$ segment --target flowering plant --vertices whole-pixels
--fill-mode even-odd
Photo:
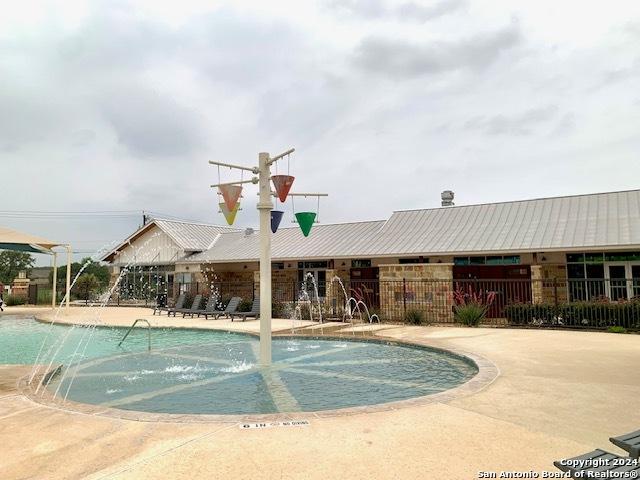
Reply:
[[[485,317],[490,307],[495,300],[495,292],[491,291],[474,291],[471,285],[468,285],[466,290],[459,286],[453,293],[453,300],[454,320],[467,326],[477,326]]]

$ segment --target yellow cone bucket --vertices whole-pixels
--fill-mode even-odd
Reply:
[[[219,206],[228,224],[228,225],[232,225],[235,221],[238,210],[239,210],[240,204],[239,202],[236,203],[234,209],[230,211],[227,207],[226,203],[222,202],[223,203],[219,203]]]

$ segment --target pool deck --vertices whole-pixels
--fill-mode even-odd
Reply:
[[[196,479],[282,479],[387,479],[410,478],[445,479],[475,479],[480,471],[556,471],[551,462],[599,448],[619,453],[607,438],[640,428],[640,368],[640,336],[593,332],[377,325],[366,329],[375,335],[469,352],[490,360],[501,371],[497,379],[483,390],[467,396],[384,411],[318,418],[301,412],[291,418],[310,421],[309,426],[242,429],[239,423],[208,422],[204,423],[143,422],[65,411],[35,403],[17,390],[18,380],[29,372],[30,366],[0,366],[0,440],[3,446],[0,461],[0,479]],[[190,328],[210,328],[257,333],[259,322],[206,321],[152,316],[150,310],[109,308],[101,312],[101,324],[128,326],[136,318],[146,318],[158,326],[184,326]],[[89,310],[73,307],[69,316],[60,316],[59,322],[82,323],[92,320]],[[8,307],[6,314],[23,313],[49,319],[50,310],[30,311]],[[273,320],[274,331],[291,331],[290,320]]]

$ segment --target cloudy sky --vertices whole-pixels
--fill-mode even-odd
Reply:
[[[328,192],[331,196],[321,203],[320,220],[325,223],[387,218],[392,210],[437,207],[441,190],[454,189],[457,205],[636,188],[640,187],[640,5],[638,1],[399,0],[237,1],[66,1],[60,2],[14,2],[4,5],[0,21],[0,140],[1,224],[71,243],[84,253],[129,235],[140,223],[141,209],[211,223],[223,223],[211,185],[219,179],[208,159],[255,165],[258,151],[279,152],[295,146],[290,166],[298,190]],[[237,224],[256,226],[255,187],[248,187]],[[114,212],[111,216],[22,214],[14,212]],[[222,170],[222,181],[240,179],[239,174]],[[315,200],[300,201],[296,209],[315,208]]]

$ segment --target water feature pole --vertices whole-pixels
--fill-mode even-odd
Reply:
[[[211,185],[211,187],[219,187],[223,185],[236,185],[249,183],[258,184],[259,188],[259,200],[257,206],[259,212],[260,222],[259,232],[260,240],[260,356],[259,361],[261,365],[266,366],[271,365],[272,355],[272,340],[271,336],[272,302],[271,253],[271,212],[274,207],[271,197],[276,195],[271,189],[271,165],[294,152],[293,148],[274,157],[270,157],[269,153],[265,152],[258,153],[258,167],[249,167],[213,161],[208,162],[214,165],[247,171],[251,172],[255,176],[250,179]],[[326,196],[326,194],[304,193],[289,193],[288,196]]]
[[[270,212],[274,208],[271,200],[270,169],[271,161],[268,153],[262,152],[259,155],[259,201],[257,205],[260,218],[259,234],[260,238],[260,365],[269,365],[271,361],[271,342],[272,291],[271,278],[271,241]]]

